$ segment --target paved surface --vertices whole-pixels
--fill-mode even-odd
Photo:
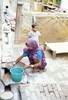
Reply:
[[[67,96],[65,96],[59,84],[48,84],[50,83],[44,84],[45,83],[41,84],[40,83],[38,84],[32,84],[20,85],[20,89],[22,100],[67,100],[68,99]]]
[[[42,73],[37,73],[39,72],[32,74],[28,74],[27,79],[27,80],[29,84],[27,84],[27,87],[25,83],[25,88],[24,92],[21,92],[21,94],[22,100],[35,100],[33,99],[40,100],[68,100],[68,55],[66,54],[62,54],[57,56],[56,59],[53,59],[51,53],[50,53],[47,51],[45,51],[46,59],[48,64],[46,68],[47,69],[46,71]],[[25,45],[23,44],[15,44],[12,49],[13,51],[12,60],[14,60],[23,53],[22,52],[22,51]],[[29,64],[28,58],[24,58],[23,60],[22,58],[22,62],[27,63],[25,64]],[[24,91],[23,90],[22,86],[24,85],[20,86],[20,90],[21,89],[20,91]],[[29,86],[31,90],[28,89]],[[44,99],[45,98],[47,99]]]
[[[68,54],[65,54],[57,55],[56,59],[53,59],[51,53],[47,51],[45,51],[46,59],[48,64],[46,68],[46,71],[42,73],[37,72],[37,73],[32,74],[28,74],[27,78],[28,84],[27,83],[19,86],[20,88],[21,96],[20,100],[35,100],[33,99],[38,100],[68,100]],[[20,44],[12,44],[14,43],[12,42],[10,43],[13,45],[9,45],[11,46],[11,52],[12,52],[10,56],[9,55],[7,59],[10,58],[10,60],[14,60],[12,61],[16,60],[16,58],[22,54],[22,51],[25,46],[25,44],[24,43]],[[23,62],[27,64],[29,64],[28,58],[23,58],[22,61]],[[6,54],[7,52],[6,50],[8,49],[5,49]],[[43,48],[42,44],[41,47]],[[9,50],[8,53],[10,50],[9,48]],[[17,100],[16,98],[15,100]]]
[[[46,68],[47,70],[45,72],[41,73],[29,74],[27,78],[27,80],[29,84],[26,88],[26,91],[24,92],[28,98],[27,100],[35,100],[33,99],[40,100],[68,100],[68,54],[65,54],[57,55],[56,59],[53,59],[51,53],[50,53],[47,51],[45,51],[45,53],[47,61],[48,64]],[[17,57],[22,53],[23,44],[20,45],[16,45],[14,48],[14,52],[15,51],[14,55],[17,55],[13,57]],[[21,60],[27,64],[29,63],[28,59],[27,58],[23,58],[25,59]],[[33,87],[35,90],[35,92],[33,89],[34,92],[29,91],[28,88],[29,87],[30,87],[32,91]],[[22,100],[23,100],[23,96],[22,95]],[[26,100],[25,98],[24,96],[24,100]],[[25,94],[20,93],[23,95]],[[24,89],[22,88],[21,88],[22,90]],[[15,59],[17,58],[13,58]],[[38,91],[37,89],[38,87]],[[38,97],[39,95],[39,99]],[[22,86],[23,88],[23,85]],[[44,99],[45,98],[47,99]]]

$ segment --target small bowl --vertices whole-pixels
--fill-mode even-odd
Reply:
[[[0,94],[2,95],[0,96],[2,100],[11,100],[14,96],[14,94],[10,91],[6,91]]]

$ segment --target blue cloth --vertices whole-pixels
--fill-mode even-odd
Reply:
[[[36,59],[42,61],[42,51],[38,50],[40,51],[38,51],[34,53],[38,56],[37,57]],[[26,53],[24,53],[20,56],[25,57],[29,55],[30,54]]]
[[[37,56],[38,61],[39,60],[42,61],[42,50],[41,52],[40,50],[36,52]]]

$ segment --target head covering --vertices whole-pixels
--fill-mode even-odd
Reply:
[[[30,39],[27,40],[26,45],[27,46],[29,46],[33,48],[33,49],[37,49],[38,47],[38,43],[34,40],[30,38]]]

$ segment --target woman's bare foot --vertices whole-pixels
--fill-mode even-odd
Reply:
[[[39,69],[39,71],[40,73],[48,71],[45,69]]]
[[[32,69],[31,73],[33,74],[36,73],[35,69]]]
[[[48,71],[46,70],[48,69],[43,69],[35,68],[30,72],[33,74],[37,72],[41,72],[40,73]]]

